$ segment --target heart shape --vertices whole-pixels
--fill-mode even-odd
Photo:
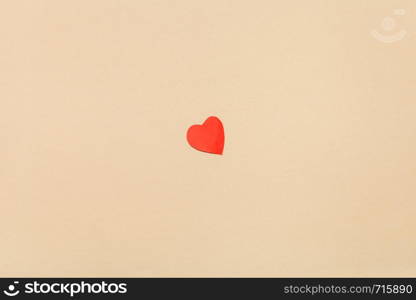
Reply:
[[[205,122],[201,125],[193,125],[188,129],[187,134],[187,140],[191,147],[195,148],[197,150],[209,153],[221,155],[223,153],[224,143],[224,129],[221,121],[215,116],[211,116],[205,120]]]

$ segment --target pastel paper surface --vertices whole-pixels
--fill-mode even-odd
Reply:
[[[224,135],[224,129],[221,121],[217,117],[211,116],[201,125],[193,125],[188,129],[187,136],[187,140],[191,147],[204,152],[215,154],[222,154],[223,152],[225,136]]]

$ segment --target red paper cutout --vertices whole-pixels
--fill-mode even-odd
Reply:
[[[193,125],[188,129],[187,134],[187,140],[190,146],[200,151],[215,154],[222,154],[224,146],[224,129],[221,121],[217,117],[211,116],[201,125]]]

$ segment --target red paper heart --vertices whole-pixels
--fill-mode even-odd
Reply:
[[[222,154],[224,146],[224,130],[223,126],[221,122],[217,117],[211,116],[201,125],[193,125],[188,129],[187,134],[187,140],[191,147],[204,152],[215,154]]]

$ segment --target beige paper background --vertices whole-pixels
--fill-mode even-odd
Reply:
[[[185,0],[171,1],[95,0],[81,1],[27,1],[0,2],[0,241],[0,276],[416,276],[416,270],[416,160],[415,37],[415,1],[322,1],[205,1]],[[227,132],[224,156],[215,156],[195,151],[186,144],[185,133],[190,125],[203,122],[210,115],[220,116]],[[370,29],[379,29],[381,20],[390,14],[409,35],[398,43],[386,44],[371,38]],[[393,16],[396,7],[406,9],[405,16]]]

